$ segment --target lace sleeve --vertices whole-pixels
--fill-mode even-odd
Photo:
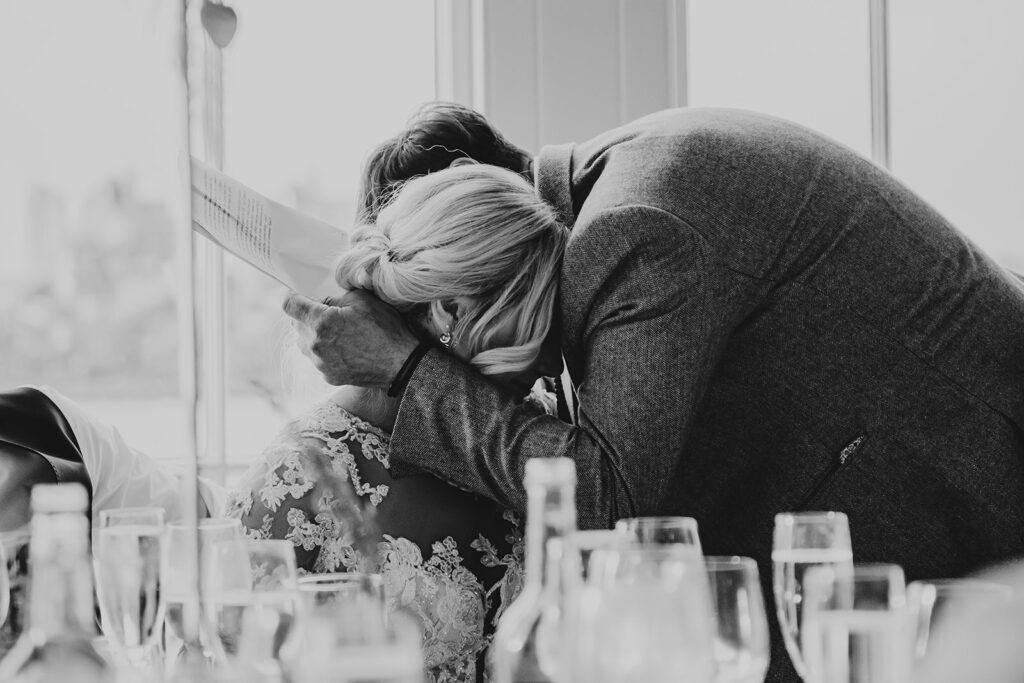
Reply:
[[[318,468],[331,466],[323,452],[324,444],[320,439],[299,434],[293,424],[265,453],[263,458],[247,475],[243,484],[229,496],[226,515],[240,518],[246,535],[258,539],[289,539],[295,546],[297,565],[302,572],[331,571],[354,564],[350,548],[338,542],[342,534],[331,508],[333,495],[328,487],[323,486],[316,475]],[[323,570],[325,550],[333,557],[328,561],[330,568]]]

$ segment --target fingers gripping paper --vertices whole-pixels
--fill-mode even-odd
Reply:
[[[224,174],[193,158],[191,162],[192,192],[192,223],[193,229],[296,292],[317,300],[344,293],[334,278],[333,264],[349,245],[349,236],[345,231],[266,198]]]

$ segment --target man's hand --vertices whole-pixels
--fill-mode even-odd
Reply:
[[[354,290],[336,299],[329,300],[326,305],[295,293],[289,293],[283,304],[284,312],[296,321],[295,326],[299,334],[299,346],[304,355],[310,358],[329,384],[336,385],[353,385],[365,387],[387,388],[418,343],[398,311],[366,291]]]

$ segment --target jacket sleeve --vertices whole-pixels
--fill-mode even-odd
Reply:
[[[435,350],[427,354],[415,372],[403,398],[391,444],[392,474],[403,465],[425,470],[457,486],[482,494],[522,512],[526,508],[522,479],[526,460],[531,457],[569,456],[577,465],[577,507],[580,527],[608,527],[618,518],[657,511],[685,470],[684,449],[704,392],[741,304],[725,267],[716,261],[713,250],[699,233],[671,214],[648,207],[622,207],[577,224],[563,263],[561,298],[567,362],[578,387],[578,425],[571,425],[529,408],[460,361]]]

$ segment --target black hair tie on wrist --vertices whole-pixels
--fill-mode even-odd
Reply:
[[[417,346],[409,355],[391,383],[387,391],[387,397],[397,398],[404,390],[423,356],[434,346],[428,341],[421,340]]]

